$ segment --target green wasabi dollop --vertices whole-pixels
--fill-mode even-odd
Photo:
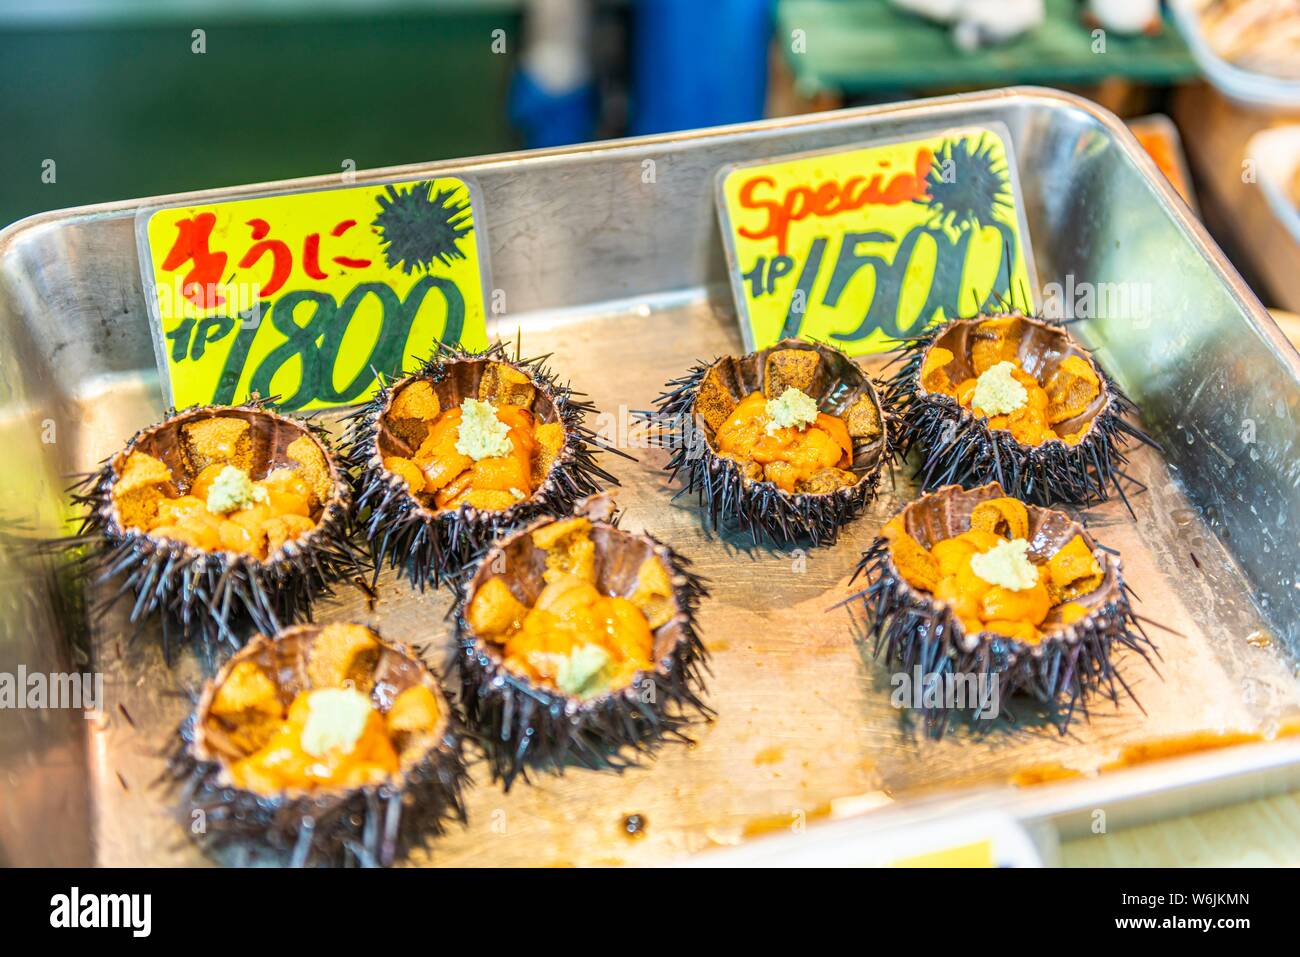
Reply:
[[[789,387],[777,399],[767,401],[766,411],[770,419],[767,430],[770,434],[778,429],[789,427],[800,428],[814,422],[818,413],[817,405],[815,400],[797,388]]]
[[[502,457],[510,454],[512,449],[508,425],[497,418],[497,408],[489,402],[468,398],[461,403],[462,418],[455,447],[457,451],[475,461],[491,457]]]
[[[258,490],[246,472],[234,466],[226,465],[211,485],[206,503],[209,511],[218,514],[224,514],[250,507],[257,501]]]
[[[598,645],[584,644],[573,648],[568,656],[561,659],[558,664],[556,686],[566,694],[582,698],[592,697],[609,689],[605,670],[611,659],[610,653]]]

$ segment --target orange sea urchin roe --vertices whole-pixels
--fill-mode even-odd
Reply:
[[[1092,423],[1087,423],[1071,432],[1064,424],[1083,413],[1100,391],[1100,379],[1088,361],[1078,356],[1067,356],[1043,385],[1022,367],[1018,354],[1017,322],[1002,317],[979,324],[975,348],[980,352],[973,357],[976,370],[987,374],[993,366],[1007,363],[1012,366],[1011,375],[1026,391],[1026,400],[1021,407],[1003,414],[990,414],[973,403],[979,376],[953,381],[948,368],[954,357],[951,351],[935,345],[927,352],[920,371],[921,384],[926,390],[951,396],[964,408],[985,419],[990,429],[1008,431],[1020,444],[1036,446],[1058,438],[1074,446],[1087,435]]]
[[[467,610],[468,622],[479,636],[499,647],[505,668],[536,683],[578,698],[587,698],[628,686],[638,672],[652,670],[654,638],[648,615],[653,614],[662,623],[669,619],[661,614],[664,601],[672,599],[667,574],[652,575],[649,571],[662,571],[655,556],[647,558],[637,578],[638,586],[629,597],[603,594],[595,585],[595,563],[570,561],[579,544],[590,542],[588,521],[580,518],[567,521],[578,523],[557,539],[550,531],[562,522],[543,527],[534,532],[534,543],[547,553],[547,582],[530,609],[517,599],[501,577],[487,579],[476,591]]]
[[[563,445],[563,427],[561,423],[538,424],[531,410],[518,405],[502,404],[495,408],[495,419],[508,427],[509,452],[503,455],[489,455],[476,460],[459,449],[464,412],[460,405],[443,411],[430,423],[426,437],[410,459],[396,456],[384,458],[384,467],[403,479],[412,493],[418,496],[432,496],[434,506],[441,510],[452,510],[466,505],[485,510],[503,510],[530,496],[538,486]]]
[[[314,528],[316,523],[311,516],[312,491],[306,480],[293,468],[280,468],[272,471],[264,478],[252,481],[256,500],[247,506],[223,514],[209,511],[207,504],[196,496],[186,496],[174,501],[191,505],[195,500],[203,507],[191,509],[172,525],[171,534],[180,533],[202,537],[215,530],[219,549],[249,555],[263,560],[286,542],[294,540]],[[156,526],[153,531],[158,534],[170,534]]]
[[[934,543],[928,550],[906,531],[900,519],[894,519],[881,532],[889,542],[895,567],[908,583],[950,607],[968,633],[994,633],[1029,644],[1038,644],[1044,636],[1040,628],[1055,609],[1060,624],[1069,626],[1087,615],[1087,608],[1071,600],[1081,592],[1067,592],[1061,582],[1068,577],[1068,583],[1085,581],[1093,587],[1101,583],[1102,569],[1079,536],[1072,539],[1056,555],[1069,555],[1072,562],[1089,567],[1057,571],[1053,565],[1065,566],[1054,556],[1044,563],[1034,565],[1037,575],[1031,586],[1014,588],[985,579],[972,568],[972,559],[1018,541],[1024,550],[1024,537],[1011,538],[987,529],[974,529]],[[1028,527],[1026,507],[1016,499],[1006,497],[990,500],[984,513],[1006,517],[995,526],[1019,531]]]
[[[1047,416],[1048,396],[1033,376],[1025,372],[1016,364],[1010,375],[1026,390],[1026,400],[1023,406],[1006,414],[990,415],[973,403],[978,379],[967,379],[957,385],[954,391],[963,407],[968,408],[978,417],[987,419],[989,428],[1010,431],[1015,439],[1025,445],[1038,445],[1048,440],[1059,437],[1050,428]],[[1016,360],[1004,360],[1014,364]]]
[[[545,586],[532,609],[526,613],[519,628],[504,641],[503,656],[505,667],[541,683],[581,697],[628,685],[638,671],[651,669],[653,638],[644,614],[626,598],[603,595],[590,583],[568,574]]]
[[[827,490],[805,487],[820,476],[833,477],[840,485],[851,485],[857,478],[847,471],[852,459],[852,444],[846,424],[838,417],[818,412],[814,421],[803,427],[790,426],[768,430],[771,421],[767,409],[767,399],[762,392],[753,392],[740,402],[717,431],[715,440],[719,453],[741,462],[754,463],[762,469],[763,478],[787,492]]]
[[[362,696],[349,689],[319,689],[300,692],[289,706],[287,717],[275,730],[263,748],[231,764],[230,775],[236,785],[261,794],[274,794],[288,789],[353,788],[389,779],[397,770],[400,760],[387,731],[384,717],[366,702],[367,710],[355,736],[322,734],[312,729],[314,703],[317,709],[323,707],[325,695]]]
[[[306,479],[293,467],[277,468],[261,479],[251,480],[242,469],[224,462],[213,463],[202,469],[189,484],[188,493],[172,496],[172,472],[160,461],[137,451],[131,459],[156,466],[159,494],[151,514],[138,515],[134,526],[155,536],[182,542],[206,551],[227,551],[265,559],[287,542],[295,540],[317,526],[312,516],[313,491]],[[246,495],[215,510],[211,507],[213,488],[223,482],[243,490]]]

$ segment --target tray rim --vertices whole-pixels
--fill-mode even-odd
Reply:
[[[738,138],[767,131],[849,124],[856,120],[930,113],[939,114],[1020,99],[1034,101],[1044,106],[1081,112],[1106,131],[1143,176],[1184,233],[1216,272],[1253,325],[1286,363],[1300,385],[1300,351],[1292,345],[1192,211],[1165,178],[1124,122],[1114,113],[1080,95],[1046,87],[1018,86],[770,119],[705,128],[540,149],[513,151],[355,171],[349,185],[362,185],[397,178],[461,172],[469,175],[524,163],[545,165],[559,160],[606,155],[705,140]],[[22,234],[77,221],[88,221],[133,213],[150,206],[222,201],[272,193],[327,188],[340,185],[339,173],[319,175],[166,194],[71,207],[34,214],[0,228],[0,263],[12,242]],[[485,205],[486,227],[491,230],[490,212]]]

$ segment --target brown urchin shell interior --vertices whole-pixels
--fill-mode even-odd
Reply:
[[[837,350],[806,341],[787,339],[765,349],[743,356],[725,356],[713,363],[721,382],[737,403],[755,391],[766,393],[765,370],[767,357],[773,352],[790,349],[816,352],[822,359],[817,365],[810,395],[817,403],[819,410],[842,418],[854,400],[864,393],[870,396],[875,407],[881,431],[878,437],[869,441],[854,438],[854,455],[848,469],[857,475],[859,483],[874,476],[884,457],[886,448],[886,427],[883,406],[867,375],[845,354]],[[696,416],[713,455],[718,455],[715,439],[716,433],[701,414]]]
[[[221,728],[219,719],[211,719],[211,708],[217,692],[240,662],[255,662],[276,685],[282,705],[287,708],[297,694],[310,689],[307,667],[313,645],[323,626],[309,623],[283,629],[273,639],[259,633],[224,664],[216,676],[205,684],[196,712],[193,752],[198,760],[219,762],[225,768],[235,761],[247,756]],[[371,702],[381,714],[386,714],[400,693],[418,684],[423,684],[433,693],[440,710],[440,722],[430,737],[431,742],[441,741],[450,721],[450,709],[445,695],[430,670],[409,651],[376,635],[381,649],[373,671],[375,683],[370,695]],[[402,755],[401,774],[423,756]],[[319,789],[311,793],[322,793],[331,789]]]
[[[1017,358],[1023,370],[1044,386],[1066,358],[1073,356],[1085,360],[1098,376],[1101,386],[1098,393],[1081,414],[1054,424],[1053,429],[1060,435],[1078,432],[1104,412],[1111,400],[1109,387],[1089,352],[1083,348],[1063,329],[1037,319],[1017,316],[1020,321],[1020,337]],[[980,323],[1002,316],[985,315],[970,319],[957,320],[949,324],[926,349],[918,369],[923,368],[930,351],[936,348],[946,348],[955,357],[946,367],[949,380],[955,384],[976,376],[971,354]],[[918,380],[918,394],[932,394]]]
[[[595,587],[604,595],[627,597],[634,589],[642,563],[649,557],[661,562],[673,586],[676,611],[673,618],[654,631],[653,659],[656,669],[682,638],[683,609],[677,595],[677,584],[672,567],[656,550],[659,546],[648,538],[625,531],[603,521],[593,521],[590,534],[595,548]],[[467,589],[465,603],[467,608],[480,587],[490,578],[499,577],[519,601],[530,609],[545,586],[543,575],[546,565],[546,552],[533,544],[531,532],[552,522],[548,520],[533,524],[502,539],[480,564]],[[484,647],[496,662],[502,662],[498,646],[474,634],[480,647]],[[498,550],[504,558],[504,570],[493,572],[493,567],[501,567],[496,555]]]
[[[249,422],[253,464],[249,475],[254,479],[264,478],[269,472],[282,467],[293,467],[299,464],[287,456],[286,451],[291,442],[305,436],[318,446],[328,464],[333,482],[333,500],[338,498],[341,479],[334,457],[308,429],[294,420],[269,411],[237,407],[210,406],[181,412],[142,432],[124,449],[114,457],[113,468],[115,480],[130,453],[138,451],[160,459],[172,471],[173,481],[167,485],[168,494],[176,496],[187,494],[195,476],[191,474],[182,446],[181,428],[188,423],[217,418],[240,419]],[[120,527],[116,506],[110,496],[108,503],[114,525]],[[317,523],[330,501],[318,506],[312,517]]]
[[[438,382],[429,381],[443,412],[460,405],[465,398],[478,398],[479,386],[489,363],[501,363],[508,365],[527,376],[535,391],[530,408],[537,425],[562,421],[547,386],[525,368],[500,359],[485,358],[449,359],[444,366],[445,376]],[[407,377],[394,384],[377,420],[379,461],[373,463],[382,468],[382,460],[391,457],[413,458],[417,451],[392,431],[387,420],[394,401],[406,387],[426,377],[417,373]],[[561,461],[568,452],[561,451]],[[532,498],[539,490],[534,489]]]
[[[1044,562],[1077,535],[1081,535],[1105,572],[1102,582],[1094,591],[1070,600],[1086,608],[1090,615],[1121,596],[1123,586],[1117,561],[1102,550],[1081,524],[1062,512],[1026,503],[1029,520],[1029,558],[1037,564]],[[902,511],[904,530],[928,550],[939,541],[970,530],[971,514],[979,503],[1006,496],[1004,490],[995,482],[969,490],[954,485],[941,488],[906,505]],[[1043,624],[1042,631],[1062,628],[1059,607],[1054,607]],[[914,589],[929,599],[930,593]]]

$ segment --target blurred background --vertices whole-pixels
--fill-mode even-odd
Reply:
[[[899,0],[0,0],[0,224],[48,209],[180,191],[690,128],[1021,83],[1057,86],[1093,98],[1125,118],[1267,302],[1300,311],[1297,110],[1300,106],[1300,0]],[[1246,155],[1256,134],[1280,127],[1265,159]]]

